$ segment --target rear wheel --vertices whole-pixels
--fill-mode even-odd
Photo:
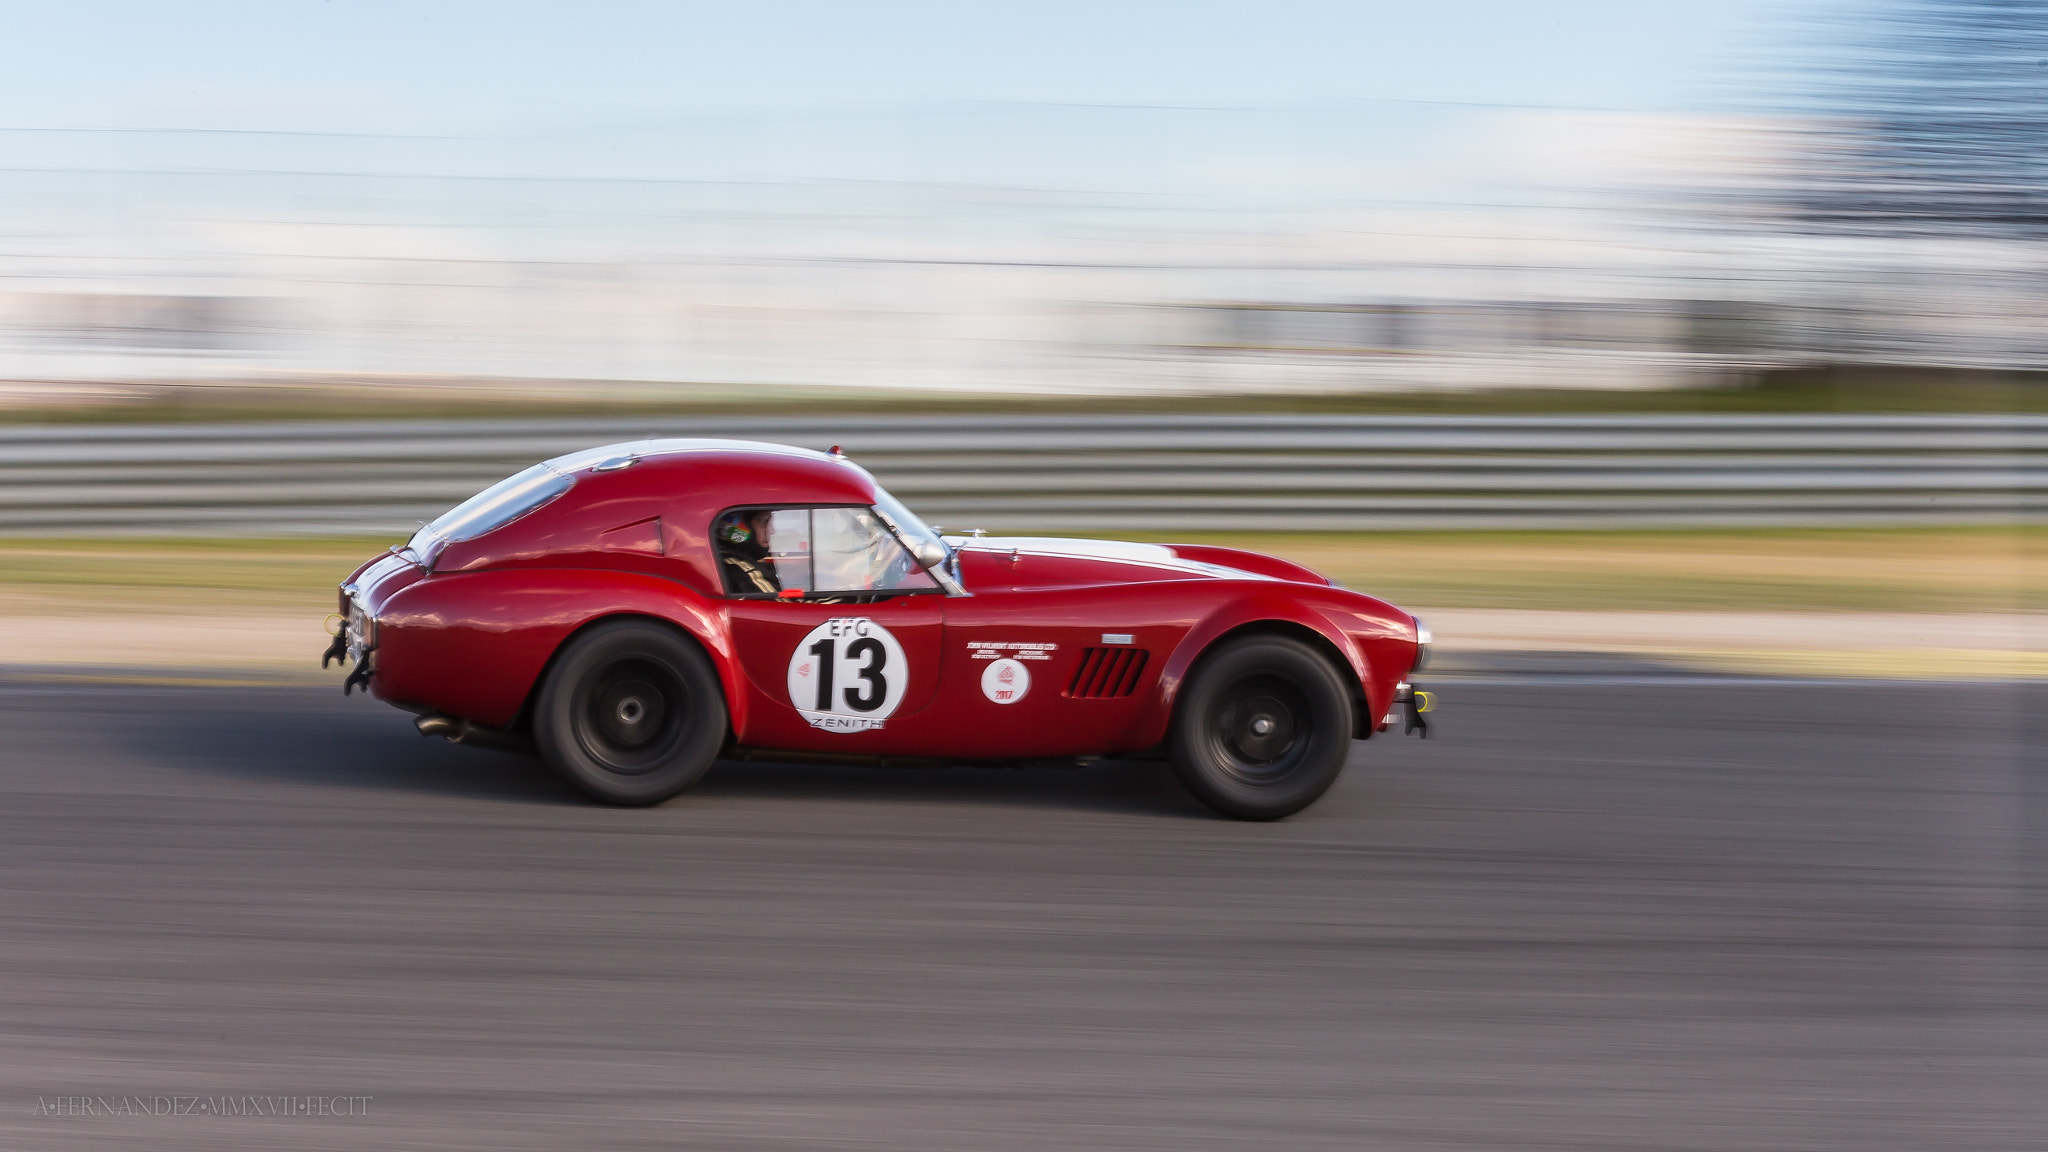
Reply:
[[[597,800],[620,805],[652,805],[671,798],[697,781],[714,761],[727,733],[726,707],[716,671],[700,647],[674,630],[647,621],[623,620],[599,625],[573,639],[558,657],[537,701],[534,727],[536,743],[544,758],[578,787]]]
[[[1205,656],[1182,691],[1170,730],[1170,757],[1178,779],[1197,798],[1219,813],[1247,820],[1270,820],[1292,815],[1314,802],[1335,782],[1348,756],[1353,728],[1353,706],[1348,683],[1324,656],[1299,641],[1273,636],[1256,636],[1230,642]]]

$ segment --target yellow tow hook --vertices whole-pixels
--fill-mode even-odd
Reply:
[[[1429,723],[1424,718],[1424,714],[1432,710],[1435,704],[1434,693],[1415,689],[1411,687],[1406,697],[1403,735],[1416,734],[1427,740],[1429,733]]]

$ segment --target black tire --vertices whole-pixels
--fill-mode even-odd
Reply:
[[[1315,801],[1334,783],[1347,761],[1354,727],[1350,679],[1321,654],[1301,641],[1261,634],[1229,642],[1204,655],[1180,693],[1169,733],[1169,756],[1177,776],[1192,795],[1219,813],[1244,820],[1273,820],[1292,815]]]
[[[729,729],[726,705],[716,671],[700,646],[673,629],[641,619],[603,623],[574,638],[559,654],[538,698],[534,719],[535,742],[544,759],[591,797],[609,804],[639,806],[663,803],[696,782],[714,762]]]

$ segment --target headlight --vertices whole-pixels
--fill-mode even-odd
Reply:
[[[1427,624],[1419,617],[1411,617],[1415,626],[1417,641],[1417,651],[1415,660],[1411,668],[1411,672],[1423,669],[1428,662],[1433,636]]]

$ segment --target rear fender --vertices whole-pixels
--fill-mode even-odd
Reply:
[[[343,586],[356,583],[370,568],[392,555],[398,553],[400,549],[394,546],[362,563],[341,582]]]
[[[371,685],[379,699],[411,707],[424,707],[495,727],[509,727],[521,713],[558,649],[577,631],[601,620],[623,616],[642,616],[675,626],[702,646],[719,674],[734,731],[745,725],[746,698],[723,609],[682,584],[656,576],[615,570],[529,569],[436,574],[397,593],[379,612],[378,672]]]

